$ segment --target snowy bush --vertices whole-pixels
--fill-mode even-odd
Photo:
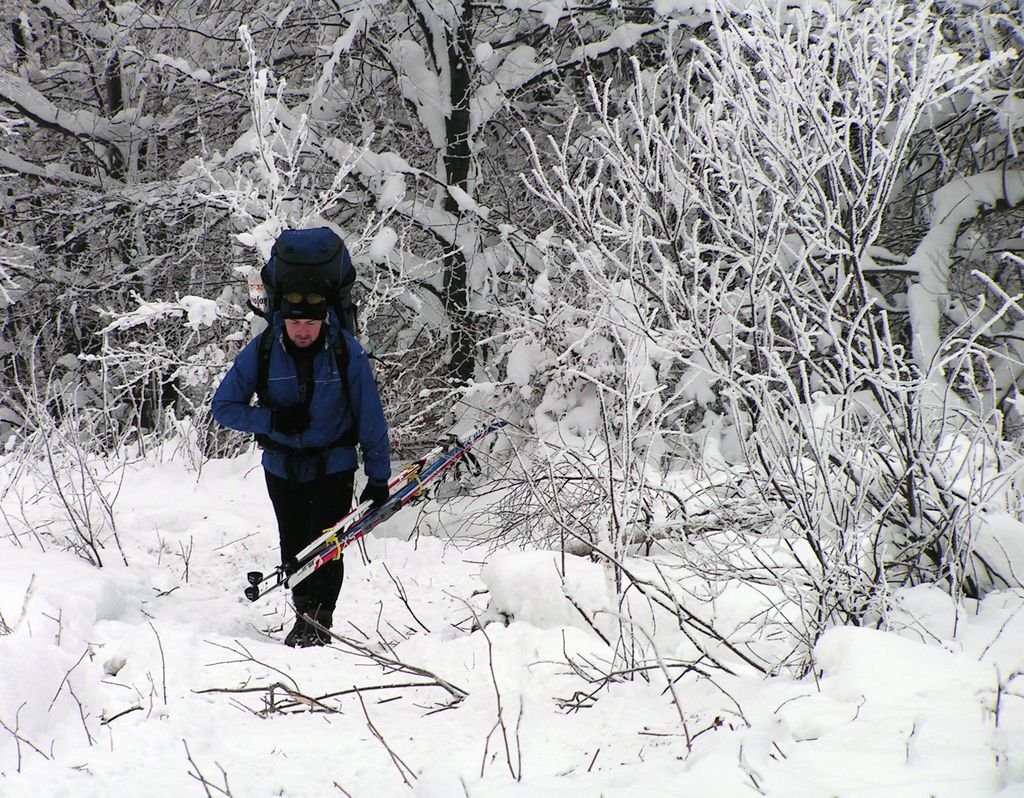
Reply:
[[[571,119],[563,135],[545,144],[558,166],[545,167],[536,144],[532,188],[560,218],[544,277],[543,308],[525,308],[506,348],[509,377],[518,384],[533,428],[545,445],[567,449],[554,466],[540,448],[535,496],[556,531],[584,541],[601,557],[616,564],[627,544],[648,540],[653,521],[676,532],[670,550],[713,583],[772,585],[774,611],[799,642],[784,659],[800,665],[821,633],[833,623],[860,623],[881,608],[894,586],[941,581],[954,596],[975,595],[1011,576],[980,571],[974,548],[975,529],[990,511],[1004,510],[1008,480],[992,463],[1018,463],[1016,447],[1001,437],[1001,415],[985,397],[992,380],[965,380],[964,364],[1002,354],[987,344],[985,330],[1020,312],[1015,298],[997,295],[950,329],[935,324],[941,299],[933,272],[917,261],[910,288],[895,307],[884,292],[887,254],[876,244],[913,144],[931,109],[982,83],[1002,59],[976,65],[945,54],[936,19],[891,3],[849,13],[825,4],[794,12],[753,5],[746,14],[716,17],[713,44],[687,43],[658,71],[635,66],[632,94],[592,83],[585,136]],[[686,464],[706,475],[706,487],[743,503],[722,508],[719,524],[687,524],[688,496],[665,503],[668,474]],[[972,198],[957,220],[998,204],[997,187],[985,181],[965,188]],[[1013,173],[1000,184],[1010,206],[1024,199]]]
[[[126,562],[114,514],[120,481],[127,462],[122,449],[109,459],[96,452],[99,448],[110,449],[109,435],[112,425],[109,418],[96,408],[79,406],[73,400],[65,402],[57,421],[49,405],[62,398],[51,392],[42,396],[22,393],[29,424],[13,437],[0,464],[0,472],[4,477],[3,495],[10,499],[16,498],[21,507],[19,514],[5,518],[12,540],[19,546],[32,545],[71,551],[93,565],[101,566],[112,557]]]

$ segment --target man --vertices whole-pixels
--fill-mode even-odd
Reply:
[[[259,338],[249,343],[239,354],[212,399],[212,415],[222,426],[253,433],[263,448],[262,462],[279,529],[282,563],[289,563],[308,543],[350,511],[357,460],[355,444],[362,450],[367,484],[359,499],[380,507],[389,496],[390,458],[387,424],[367,356],[359,343],[328,314],[326,296],[306,283],[300,292],[289,292],[286,285],[279,314],[274,314],[271,331],[273,345],[265,374],[266,386],[259,386]],[[297,619],[284,641],[288,647],[322,646],[330,636],[305,620],[304,615],[330,629],[344,574],[341,557],[319,569],[292,590]],[[347,348],[347,374],[339,374],[338,364],[346,360],[335,355],[334,342],[339,341]],[[260,406],[253,406],[251,397],[259,392]]]

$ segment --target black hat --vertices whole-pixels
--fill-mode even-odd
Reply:
[[[315,290],[306,290],[302,291],[285,291],[282,297],[281,312],[284,319],[294,319],[325,320],[327,315],[327,302],[325,294],[321,291]]]

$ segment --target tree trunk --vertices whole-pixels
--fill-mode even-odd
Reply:
[[[464,1],[461,22],[457,29],[450,32],[448,42],[448,56],[450,80],[451,114],[446,120],[446,142],[444,158],[447,184],[468,192],[471,161],[470,134],[470,108],[471,84],[470,65],[473,61],[472,44],[472,3]],[[464,382],[472,379],[474,372],[475,334],[468,307],[468,262],[466,249],[460,242],[458,222],[452,246],[444,257],[446,309],[451,323],[450,375],[457,381]],[[462,212],[454,198],[448,195],[445,200],[445,209],[461,220]]]

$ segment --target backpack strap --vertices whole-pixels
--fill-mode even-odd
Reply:
[[[257,352],[257,376],[256,393],[261,406],[266,406],[265,396],[269,378],[269,366],[275,339],[272,325],[266,328],[260,335]]]
[[[283,453],[295,458],[309,458],[321,455],[330,449],[343,448],[353,448],[357,442],[353,437],[351,429],[334,441],[323,446],[315,447],[292,447],[277,442],[266,435],[258,435],[254,436],[260,448]]]
[[[348,432],[352,442],[348,445],[355,446],[359,439],[359,421],[352,400],[351,388],[349,384],[347,373],[350,362],[350,351],[345,336],[344,329],[338,331],[337,337],[332,340],[332,347],[334,354],[336,366],[338,368],[342,389],[345,393],[353,423]]]

